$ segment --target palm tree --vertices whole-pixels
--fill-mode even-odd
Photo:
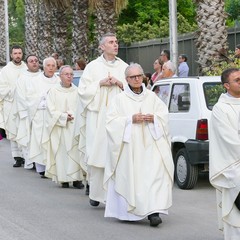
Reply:
[[[62,58],[66,60],[67,59],[68,51],[69,53],[67,42],[67,35],[68,21],[67,16],[68,14],[67,9],[57,8],[52,8],[51,12],[52,16],[51,27],[52,25],[52,33],[53,47],[53,51],[58,53]]]
[[[93,13],[96,17],[95,23],[96,37],[94,45],[94,49],[98,49],[98,42],[102,35],[108,32],[110,32],[115,33],[117,24],[118,17],[121,11],[127,6],[128,2],[128,0],[89,0],[90,9],[94,12]]]
[[[38,33],[38,2],[35,0],[27,0],[23,1],[25,2],[25,52],[26,56],[30,54],[37,54],[38,50],[38,43],[37,39]]]
[[[88,27],[87,22],[87,15],[88,3],[93,12],[96,17],[96,39],[98,40],[103,34],[107,32],[111,32],[116,33],[116,25],[118,16],[122,9],[127,6],[128,0],[67,0],[39,0],[50,6],[55,7],[59,9],[65,9],[72,5],[73,12],[73,37],[72,41],[73,55],[73,60],[79,57],[85,57],[88,51],[87,50],[88,45],[87,42]],[[97,49],[98,47],[98,41],[95,41],[94,48]],[[82,47],[79,46],[82,45]]]
[[[0,0],[0,65],[4,65],[6,62],[6,45],[5,24],[5,15],[4,0]]]
[[[42,60],[47,57],[50,56],[53,51],[52,39],[52,35],[51,18],[51,13],[44,3],[44,0],[39,0],[39,7],[38,30],[39,28],[38,35],[38,55],[40,60]]]
[[[82,58],[87,59],[88,55],[88,0],[72,0],[72,13],[73,17],[72,22],[73,27],[72,34],[72,62],[73,62],[77,59]]]
[[[226,24],[225,26],[227,15],[224,9],[224,0],[214,0],[210,1],[200,0],[194,0],[197,4],[197,21],[199,29],[197,32],[196,46],[198,50],[198,55],[199,57],[198,62],[200,66],[199,69],[199,73],[203,74],[209,71],[214,62],[221,61],[221,53],[226,52],[228,47],[227,42],[227,35]]]

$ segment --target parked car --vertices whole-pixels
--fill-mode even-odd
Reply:
[[[211,115],[211,111],[214,105],[217,101],[220,95],[224,90],[219,77],[190,77],[186,78],[171,78],[157,81],[153,86],[152,89],[166,104],[169,110],[169,122],[172,145],[172,151],[175,167],[175,180],[180,189],[190,189],[194,187],[197,182],[199,173],[204,171],[205,172],[209,170],[209,152],[208,129],[208,122]]]

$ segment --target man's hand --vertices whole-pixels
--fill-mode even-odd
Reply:
[[[109,77],[102,79],[99,83],[101,88],[102,85],[103,86],[112,86],[111,82],[110,81]]]
[[[147,114],[137,113],[139,114],[134,114],[132,117],[132,122],[135,123],[151,122],[153,123],[154,121],[154,115],[152,114]]]
[[[70,114],[68,114],[67,117],[67,121],[70,121],[74,119],[74,117]]]
[[[144,121],[147,122],[152,122],[153,124],[154,120],[154,115],[152,114],[147,114],[145,115],[144,116]]]
[[[120,88],[123,89],[123,85],[121,81],[118,80],[114,77],[109,75],[106,79],[105,77],[104,79],[100,81],[100,87],[103,86],[112,86],[116,85]]]

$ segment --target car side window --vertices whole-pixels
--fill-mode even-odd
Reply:
[[[166,105],[168,104],[168,100],[169,96],[170,86],[169,84],[164,84],[166,85],[157,85],[153,90],[156,94]]]
[[[172,88],[171,99],[170,98],[169,112],[184,112],[189,111],[190,107],[190,97],[189,84],[174,84]]]

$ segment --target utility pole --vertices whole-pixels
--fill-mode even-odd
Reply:
[[[6,0],[4,0],[4,4],[5,16],[5,31],[6,47],[6,62],[7,64],[10,60],[9,47],[9,34],[8,19],[8,1]]]
[[[176,69],[177,69],[178,63],[178,47],[177,30],[177,9],[176,0],[169,0],[169,27],[170,45],[170,51],[171,59]]]

